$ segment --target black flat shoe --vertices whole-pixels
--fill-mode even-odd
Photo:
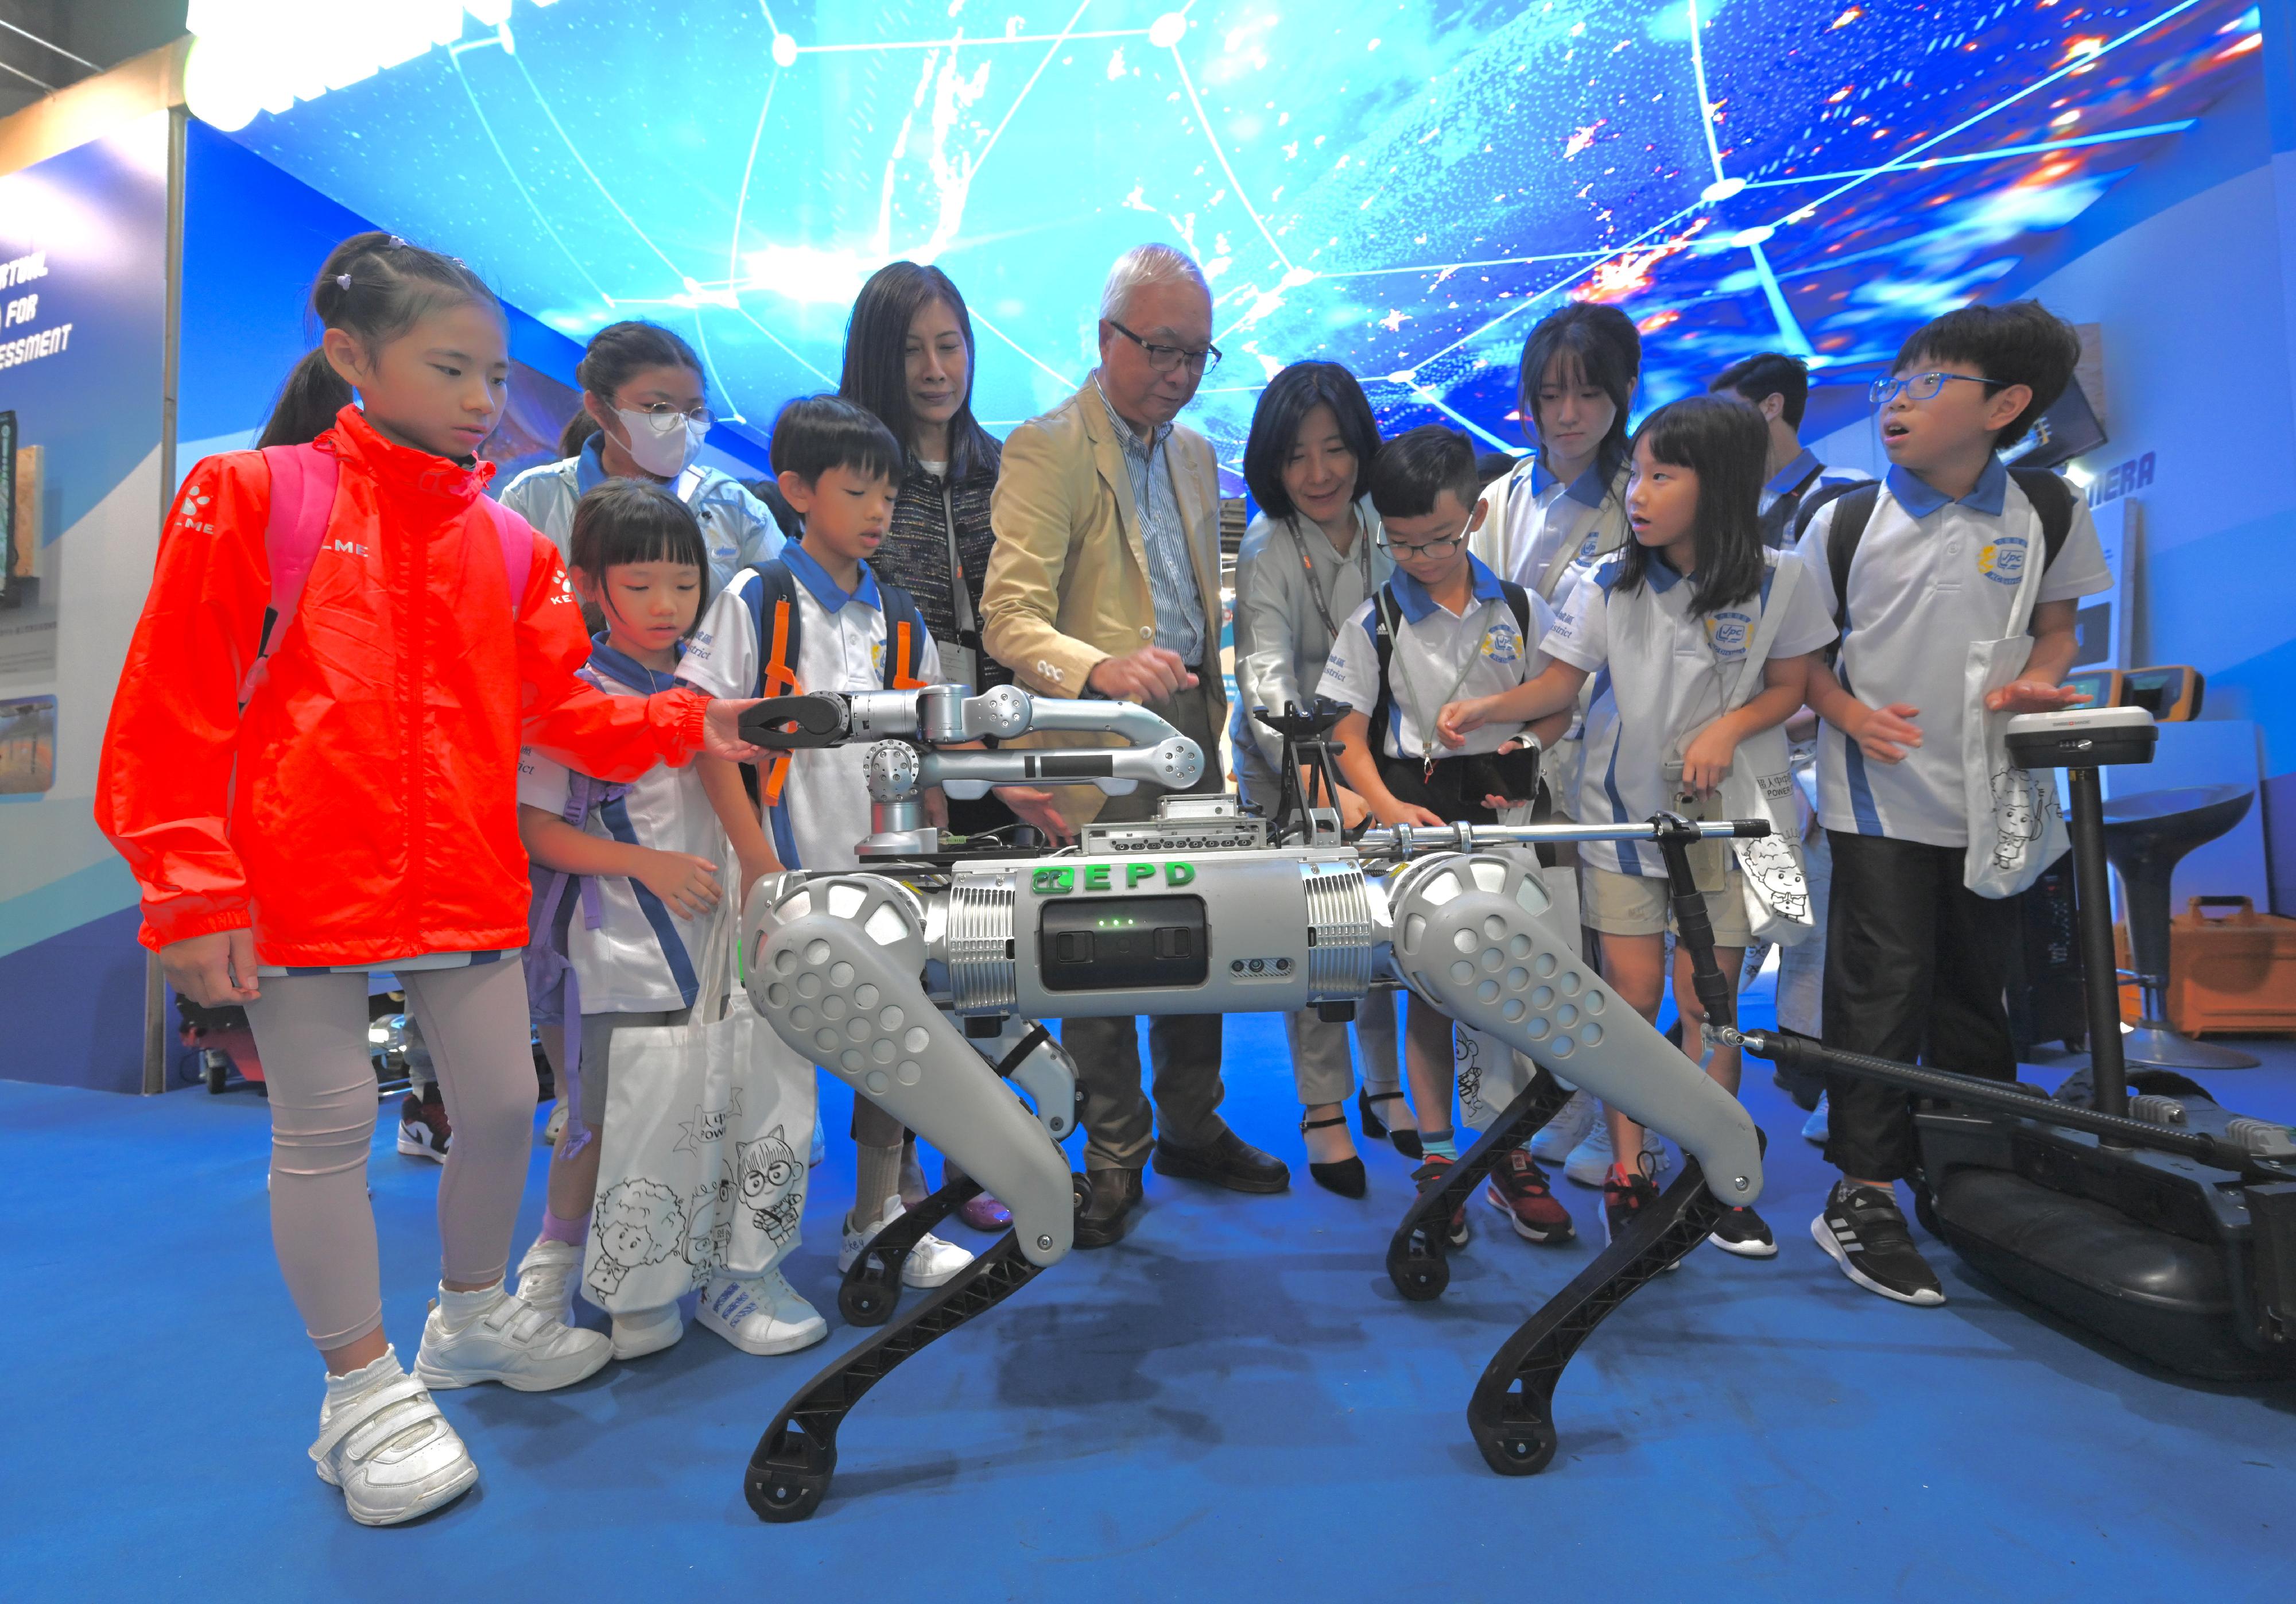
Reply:
[[[1367,1175],[1360,1156],[1352,1156],[1343,1160],[1328,1163],[1309,1162],[1308,1168],[1312,1178],[1318,1186],[1344,1197],[1358,1199],[1365,1196],[1367,1189]],[[1302,1118],[1300,1128],[1302,1134],[1313,1129],[1346,1125],[1344,1118],[1337,1115],[1322,1120],[1311,1121]]]
[[[1234,1191],[1255,1194],[1276,1194],[1288,1189],[1290,1175],[1288,1167],[1280,1160],[1246,1143],[1232,1131],[1226,1131],[1212,1143],[1201,1147],[1182,1147],[1160,1136],[1155,1141],[1152,1164],[1159,1174],[1205,1181]]]
[[[1366,1139],[1387,1138],[1404,1156],[1418,1159],[1424,1156],[1418,1131],[1392,1130],[1373,1110],[1373,1104],[1405,1099],[1406,1094],[1400,1090],[1375,1094],[1359,1089],[1357,1100],[1362,1131]]]
[[[1143,1200],[1144,1190],[1141,1172],[1133,1169],[1108,1168],[1091,1170],[1088,1177],[1089,1198],[1076,1216],[1073,1240],[1075,1247],[1087,1249],[1111,1246],[1123,1237],[1128,1214]]]

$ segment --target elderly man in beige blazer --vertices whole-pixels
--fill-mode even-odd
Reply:
[[[1220,623],[1218,469],[1208,440],[1173,423],[1219,354],[1211,345],[1212,300],[1200,268],[1170,246],[1141,245],[1117,260],[1103,291],[1098,330],[1100,366],[1081,390],[1048,414],[1017,427],[1005,442],[991,514],[996,542],[984,580],[983,644],[1034,693],[1063,697],[1103,696],[1145,703],[1202,747],[1207,761],[1199,791],[1225,789],[1218,744],[1226,709],[1218,665]],[[1289,1185],[1286,1165],[1239,1139],[1219,1117],[1221,1017],[1159,1016],[1151,1023],[1154,1121],[1143,1087],[1134,1018],[1070,1019],[1062,1032],[1081,1076],[1091,1198],[1077,1223],[1076,1246],[1093,1248],[1115,1242],[1143,1192],[1141,1172],[1152,1149],[1156,1170],[1246,1192],[1275,1193]],[[1072,821],[1152,818],[1157,794],[1145,786],[1130,795],[1107,798],[1088,788],[1070,788],[1061,804]]]

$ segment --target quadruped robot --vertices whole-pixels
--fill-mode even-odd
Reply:
[[[834,1470],[838,1427],[860,1398],[906,1358],[1004,1299],[1069,1251],[1083,1189],[1059,1147],[1076,1123],[1076,1067],[1040,1019],[1305,1008],[1343,1021],[1374,984],[1400,984],[1514,1050],[1523,1087],[1441,1188],[1417,1199],[1390,1249],[1389,1271],[1407,1297],[1434,1297],[1447,1279],[1442,1224],[1506,1150],[1535,1132],[1570,1095],[1557,1073],[1680,1143],[1688,1159],[1659,1203],[1505,1342],[1474,1390],[1468,1427],[1487,1462],[1502,1474],[1535,1474],[1556,1452],[1550,1399],[1565,1366],[1603,1316],[1702,1240],[1725,1205],[1754,1203],[1762,1190],[1761,1139],[1745,1111],[1603,984],[1580,958],[1577,929],[1556,929],[1533,848],[1542,842],[1653,839],[1668,860],[1702,1003],[1717,1021],[1733,1018],[1685,850],[1700,837],[1766,834],[1763,821],[1697,824],[1664,815],[1644,826],[1393,827],[1342,838],[1327,735],[1341,708],[1260,716],[1286,739],[1285,788],[1274,827],[1226,795],[1165,795],[1152,821],[1086,826],[1078,847],[1055,854],[947,851],[923,815],[925,788],[977,796],[992,784],[1088,784],[1120,794],[1144,782],[1178,792],[1201,777],[1204,753],[1145,707],[939,685],[921,690],[771,698],[743,716],[743,737],[775,749],[865,743],[873,812],[859,870],[785,874],[760,881],[743,908],[742,955],[750,999],[780,1037],[941,1149],[964,1173],[880,1234],[844,1278],[839,1306],[854,1324],[887,1324],[802,1386],[764,1433],[744,1477],[748,1502],[767,1522],[802,1520],[819,1506]],[[1011,1208],[1013,1227],[955,1278],[894,1319],[905,1258],[926,1231],[982,1189]],[[1129,744],[952,751],[1050,730]]]

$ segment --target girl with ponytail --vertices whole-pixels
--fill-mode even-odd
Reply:
[[[568,1386],[607,1362],[608,1342],[510,1297],[502,1283],[529,1157],[535,1089],[522,970],[530,882],[516,812],[521,744],[616,782],[707,750],[738,760],[758,754],[734,734],[740,707],[676,688],[648,697],[611,695],[576,676],[592,650],[557,550],[483,498],[493,468],[473,456],[501,415],[510,364],[501,308],[467,266],[393,236],[369,232],[338,245],[318,274],[309,302],[325,334],[284,389],[260,450],[217,455],[193,467],[163,529],[154,578],[114,700],[97,783],[96,818],[141,884],[144,940],[178,991],[203,1006],[244,1005],[266,1065],[273,1131],[270,1210],[283,1277],[328,1372],[312,1462],[362,1524],[404,1522],[461,1495],[478,1472],[431,1394],[488,1380],[529,1391]],[[410,1376],[382,1329],[376,1231],[364,1180],[377,1105],[367,1042],[367,974],[398,975],[430,1046],[455,1135],[439,1188],[442,1279]]]

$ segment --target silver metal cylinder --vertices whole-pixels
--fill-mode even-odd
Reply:
[[[1014,945],[1015,887],[1009,873],[955,876],[946,895],[945,957],[952,1008],[959,1014],[1011,1012],[1016,1002]]]
[[[1327,861],[1301,863],[1300,869],[1306,892],[1309,948],[1307,968],[1310,991],[1318,1001],[1354,999],[1364,995],[1371,982],[1375,931],[1363,873],[1357,864]]]

